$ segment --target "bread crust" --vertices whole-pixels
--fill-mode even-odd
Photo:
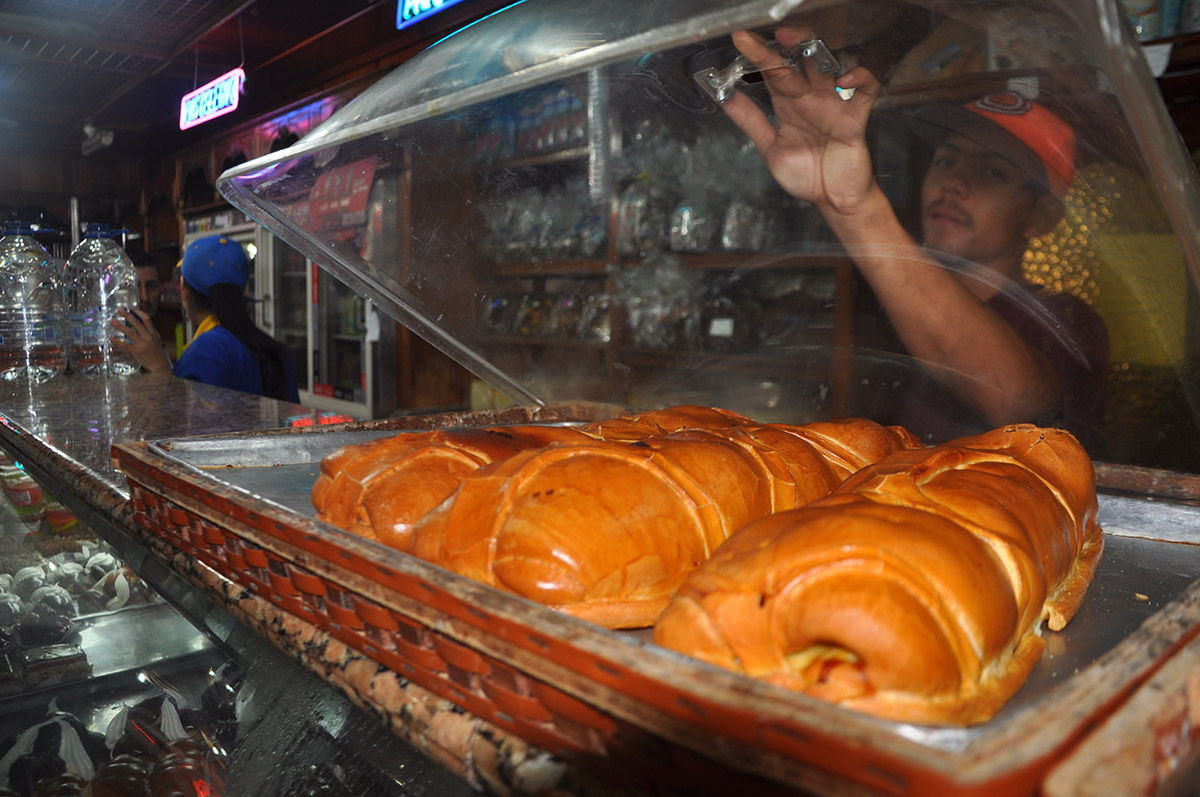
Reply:
[[[841,482],[849,468],[918,443],[910,435],[860,418],[821,423],[811,433],[804,427],[764,425],[722,409],[683,407],[638,414],[559,431],[540,439],[525,427],[404,435],[404,441],[374,444],[332,455],[313,494],[322,518],[474,579],[608,627],[649,627],[684,577],[739,528],[758,518],[823,497]]]
[[[581,442],[592,438],[571,427],[524,425],[511,427],[463,428],[406,433],[366,443],[345,446],[324,458],[311,494],[319,519],[405,551],[411,526],[452,492],[464,476],[492,462],[501,460],[521,451],[560,442]]]
[[[753,422],[748,418],[728,410],[696,406],[681,406],[643,412],[571,427],[531,424],[469,428],[452,428],[402,433],[364,443],[346,445],[326,456],[310,494],[319,519],[405,551],[411,525],[448,496],[466,474],[524,450],[555,444],[607,439],[630,442],[692,428],[725,428]]]
[[[1097,518],[1093,466],[1081,446],[1065,431],[1013,425],[930,449],[893,453],[858,471],[829,496],[796,510],[774,515],[743,528],[685,580],[655,626],[656,643],[735,670],[885,718],[930,724],[967,725],[987,721],[1017,691],[1043,653],[1042,622],[1059,631],[1077,610],[1096,571],[1104,542]]]

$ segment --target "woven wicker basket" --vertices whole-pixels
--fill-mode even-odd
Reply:
[[[165,542],[391,671],[492,724],[566,760],[594,770],[618,784],[664,792],[719,793],[741,788],[755,793],[800,790],[826,794],[1019,794],[1035,792],[1047,771],[1079,741],[1081,729],[1111,710],[1138,677],[1154,668],[1179,627],[1200,627],[1200,597],[1190,589],[1158,627],[1149,623],[1119,648],[1013,718],[972,731],[960,744],[930,745],[893,725],[699,663],[649,644],[644,634],[613,632],[563,615],[461,577],[247,493],[221,479],[219,471],[202,471],[176,460],[161,445],[134,443],[114,446],[114,458],[128,479],[138,524]],[[369,672],[359,674],[358,697],[402,725],[401,707],[372,697]],[[424,418],[430,426],[494,422],[494,416]],[[320,429],[275,434],[322,434]]]

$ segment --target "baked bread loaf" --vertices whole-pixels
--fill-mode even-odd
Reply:
[[[704,660],[881,717],[927,724],[966,725],[987,721],[1018,690],[1044,651],[1041,623],[1060,631],[1075,613],[1096,570],[1102,550],[1092,464],[1082,447],[1068,432],[1016,424],[933,448],[892,454],[858,472],[827,497],[796,510],[773,515],[743,528],[685,580],[655,625],[655,643]]]
[[[753,420],[745,416],[726,409],[691,405],[673,407],[628,414],[613,418],[580,425],[578,429],[593,439],[611,442],[631,442],[655,436],[661,436],[689,429],[716,430],[755,424]]]
[[[466,475],[487,464],[530,448],[539,448],[555,442],[584,442],[593,439],[570,427],[529,425],[508,427],[464,428],[406,433],[362,444],[346,446],[325,457],[311,496],[319,518],[356,534],[402,549],[407,549],[407,537],[413,523],[444,500]]]
[[[793,508],[828,494],[851,471],[892,452],[920,445],[910,433],[858,418],[803,427],[740,422],[709,429],[688,428],[664,434],[629,434],[638,420],[617,429],[609,440],[557,444],[522,451],[465,476],[457,490],[413,526],[408,552],[465,576],[602,625],[617,628],[650,626],[687,573],[704,561],[735,529],[771,513]]]
[[[477,428],[455,428],[402,433],[368,442],[344,446],[322,459],[321,471],[310,493],[319,518],[356,534],[404,550],[412,524],[446,498],[457,486],[462,477],[483,466],[524,450],[554,444],[610,439],[631,442],[652,435],[660,435],[691,428],[723,428],[752,423],[749,418],[727,410],[695,406],[681,406],[644,412],[573,427],[528,424]]]

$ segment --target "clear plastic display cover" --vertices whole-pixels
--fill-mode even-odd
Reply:
[[[904,425],[931,442],[1022,420],[1075,431],[1096,459],[1192,471],[1199,469],[1196,298],[1200,219],[1195,173],[1117,4],[1105,2],[793,2],[579,3],[526,0],[441,40],[375,84],[294,146],[227,171],[217,184],[229,201],[519,404],[588,399],[642,407],[694,402],[727,407],[763,420],[797,422],[852,414]]]

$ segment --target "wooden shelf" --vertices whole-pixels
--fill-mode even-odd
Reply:
[[[519,157],[496,163],[489,171],[494,171],[498,169],[507,169],[551,165],[586,158],[590,150],[584,146]]]
[[[1090,66],[1055,66],[1004,70],[998,70],[936,78],[889,87],[887,93],[876,103],[875,110],[894,110],[936,102],[963,103],[1004,86],[1011,81],[1037,75],[1040,85],[1054,89],[1065,96],[1083,86],[1093,91],[1099,80],[1099,70]]]
[[[1172,48],[1166,71],[1163,77],[1167,77],[1179,72],[1200,70],[1200,32],[1192,32],[1171,37],[1142,42],[1143,46],[1152,46],[1166,44],[1170,44]]]
[[[755,372],[772,371],[782,368],[794,369],[796,365],[796,351],[794,347],[782,347],[777,355],[759,352],[723,352],[703,350],[684,351],[652,349],[621,349],[617,355],[617,361],[627,366],[645,368],[669,368],[689,370],[714,368]],[[834,353],[830,346],[831,361]]]
[[[1165,72],[1156,79],[1158,87],[1172,119],[1188,149],[1200,148],[1200,31],[1144,42],[1144,46],[1168,44],[1172,47]]]
[[[545,346],[566,348],[605,349],[610,345],[608,341],[591,339],[526,337],[517,335],[496,335],[487,337],[486,343],[493,345],[508,345]]]
[[[732,271],[742,269],[785,268],[831,268],[848,262],[847,257],[821,252],[749,253],[723,252],[719,253],[669,253],[678,257],[691,268],[702,271]],[[603,259],[580,260],[503,264],[498,267],[500,276],[511,277],[590,276],[602,276],[607,273],[608,261]],[[622,258],[620,262],[627,266],[636,266],[639,261],[635,258]]]
[[[796,252],[782,252],[780,253],[703,253],[699,254],[677,253],[684,263],[695,269],[705,271],[726,271],[771,268],[832,268],[850,261],[845,256],[819,252],[808,253]]]
[[[513,277],[568,276],[602,276],[607,272],[608,261],[604,259],[583,259],[577,260],[500,264],[498,268],[500,276]]]

